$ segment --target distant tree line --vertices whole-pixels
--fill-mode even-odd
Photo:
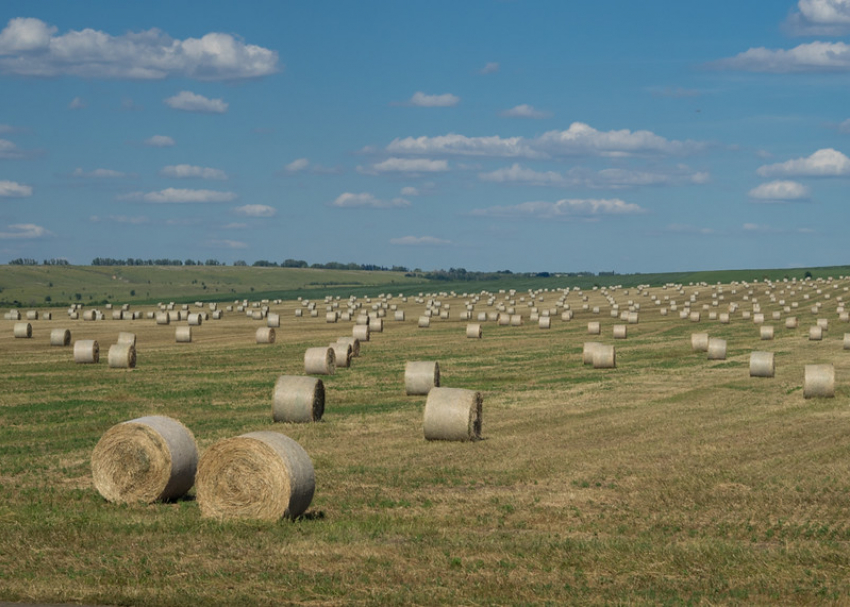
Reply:
[[[118,259],[97,257],[92,262],[92,266],[223,266],[227,264],[214,259],[207,259],[206,261],[189,259],[184,260],[174,259],[144,259],[136,258]]]
[[[40,265],[36,259],[28,258],[17,258],[9,261],[9,265],[34,266]],[[66,266],[70,264],[66,259],[56,258],[52,258],[43,260],[42,265],[47,266]]]

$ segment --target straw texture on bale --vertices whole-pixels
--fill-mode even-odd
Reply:
[[[584,342],[583,346],[582,359],[584,365],[589,365],[593,364],[593,359],[594,353],[598,347],[603,345],[599,342]]]
[[[304,423],[318,421],[323,417],[325,403],[325,395],[324,384],[320,379],[311,377],[282,375],[278,378],[275,384],[273,395],[272,415],[274,422]]]
[[[587,329],[587,333],[591,335],[599,335],[601,332],[601,327],[600,322],[596,321],[588,322]]]
[[[727,345],[726,340],[718,338],[710,338],[708,343],[707,356],[708,360],[726,360],[726,353]]]
[[[370,332],[376,332],[380,333],[383,332],[383,318],[374,318],[370,324]]]
[[[69,346],[71,342],[71,332],[67,329],[53,329],[50,334],[50,346]]]
[[[627,339],[627,325],[617,324],[619,325],[614,325],[613,330],[613,335],[614,339]]]
[[[551,329],[551,317],[547,316],[543,316],[538,318],[538,327],[541,329]]]
[[[773,340],[774,336],[774,327],[770,325],[762,325],[760,328],[760,336],[761,340]]]
[[[315,490],[315,472],[309,455],[295,440],[277,432],[259,431],[220,441],[212,445],[199,461],[196,483],[198,503],[202,517],[221,520],[230,519],[249,519],[275,521],[284,518],[296,518],[305,512],[312,501]]]
[[[334,352],[334,356],[335,366],[338,368],[349,368],[353,354],[351,345],[349,343],[335,342],[328,345]]]
[[[419,317],[418,322],[418,327],[421,328],[429,328],[430,326],[430,317],[423,315]]]
[[[706,352],[708,349],[709,341],[709,337],[708,333],[692,333],[691,336],[691,342],[692,350],[696,352]]]
[[[480,324],[467,324],[466,329],[466,337],[473,339],[480,339],[482,336],[482,328]]]
[[[465,389],[433,387],[428,394],[424,412],[424,422],[423,427],[426,440],[471,441],[477,440],[481,438],[483,398],[480,392]]]
[[[787,317],[785,323],[786,328],[790,329],[794,329],[798,327],[798,319],[795,317]]]
[[[32,325],[27,322],[19,322],[14,325],[13,329],[13,333],[15,338],[32,338]]]
[[[429,393],[432,388],[440,386],[440,373],[438,361],[408,361],[405,366],[405,372],[404,376],[406,395],[425,395]]]
[[[156,325],[168,325],[170,322],[170,316],[168,312],[157,312],[155,315]]]
[[[816,325],[811,327],[810,326],[809,335],[809,340],[814,341],[818,341],[822,340],[823,335],[823,331],[822,327]]]
[[[79,340],[74,343],[74,362],[81,364],[95,364],[99,362],[99,343],[95,340]]]
[[[38,311],[34,310],[31,310],[26,312],[26,319],[29,320],[38,320],[39,316]]]
[[[594,350],[592,356],[592,364],[594,369],[599,369],[616,368],[616,356],[614,346],[602,344],[599,344]]]
[[[192,328],[189,326],[181,326],[176,328],[175,337],[177,343],[191,343],[192,339]]]
[[[355,325],[352,330],[352,336],[361,342],[368,342],[370,339],[370,333],[368,325]]]
[[[770,352],[755,351],[750,354],[749,369],[749,375],[752,377],[774,377],[775,373],[774,353]]]
[[[518,314],[513,314],[510,318],[510,325],[513,326],[517,327],[518,326],[522,326],[523,323],[522,316]]]
[[[332,375],[335,373],[335,367],[334,350],[329,347],[315,347],[307,349],[304,356],[305,374]]]
[[[268,313],[266,320],[267,327],[272,328],[276,328],[280,327],[280,315],[276,313]]]
[[[128,344],[136,347],[136,334],[129,332],[119,332],[117,344]]]
[[[91,463],[94,484],[100,494],[109,501],[119,503],[146,502],[175,499],[184,495],[194,484],[198,461],[198,452],[194,437],[190,430],[177,420],[162,416],[148,416],[115,425],[106,432],[97,444],[92,454]]]
[[[119,343],[114,345],[110,346],[108,353],[108,364],[110,368],[136,368],[136,351],[134,346],[130,344],[123,344]]]
[[[256,330],[255,339],[257,344],[273,344],[275,341],[276,333],[274,328],[266,326],[268,327],[261,327]]]
[[[814,364],[812,365],[805,365],[804,382],[804,398],[823,397],[830,398],[835,396],[835,373],[833,364]]]

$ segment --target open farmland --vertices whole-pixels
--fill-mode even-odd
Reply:
[[[326,305],[345,311],[350,300],[313,298],[319,316],[294,299],[268,305],[282,317],[275,344],[255,344],[254,332],[266,323],[235,310],[193,328],[192,343],[175,343],[176,322],[164,327],[143,316],[159,308],[133,305],[142,319],[93,321],[69,320],[65,309],[52,309],[53,320],[32,320],[32,339],[15,339],[12,320],[0,320],[0,600],[156,605],[292,604],[820,604],[850,602],[850,355],[841,342],[850,325],[840,319],[850,280],[831,280],[575,290],[479,294],[452,292],[357,297],[357,313],[387,306],[383,333],[374,333],[350,367],[327,377],[324,420],[313,424],[273,424],[270,396],[277,376],[303,374],[303,351],[352,334],[353,321],[326,322]],[[273,523],[203,520],[193,496],[165,504],[110,505],[93,489],[89,458],[100,436],[115,423],[151,414],[174,416],[194,432],[201,452],[220,439],[256,430],[279,430],[302,444],[316,471],[316,495],[304,518]],[[424,441],[422,421],[425,398],[404,394],[405,361],[438,360],[444,385],[483,392],[483,441],[464,443]],[[832,362],[836,379],[835,399],[803,399],[804,365]],[[75,365],[71,348],[48,345],[52,328],[69,328],[73,340],[96,339],[101,345],[101,364]],[[105,352],[121,330],[137,334],[137,369],[108,369]],[[616,346],[617,369],[596,369],[582,364],[582,344],[590,340]],[[522,327],[482,321],[483,339],[466,339],[465,325],[502,307],[522,316]],[[726,360],[711,361],[690,346],[694,331],[727,340]],[[749,378],[749,355],[756,349],[775,353],[775,378]],[[630,307],[640,316],[624,340],[613,340],[613,327]],[[809,341],[809,330],[820,318],[829,320],[822,341]],[[774,340],[762,341],[755,312],[776,329]],[[429,301],[434,312],[428,329],[416,326]],[[553,321],[546,331],[531,317],[548,311]],[[702,314],[699,324],[681,316],[686,309]],[[601,322],[601,335],[587,335],[590,321]],[[394,321],[393,305],[406,312],[405,321]],[[729,324],[708,317],[730,311]],[[799,318],[798,328],[784,327],[788,316]],[[469,303],[473,321],[460,319]],[[568,305],[574,318],[561,319]]]

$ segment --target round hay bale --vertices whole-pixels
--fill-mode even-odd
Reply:
[[[482,396],[480,392],[465,389],[433,387],[430,391],[427,398],[424,413],[424,435],[426,440],[473,441],[481,438],[482,418]]]
[[[804,382],[804,398],[823,397],[832,398],[835,394],[835,376],[833,364],[814,364],[812,365],[805,365]]]
[[[627,339],[627,325],[617,324],[619,325],[614,325],[613,330],[613,335],[614,339]]]
[[[691,322],[698,323],[701,321],[701,313],[697,311],[693,312],[691,312],[689,317]]]
[[[405,319],[405,312],[402,310],[396,310],[394,313],[394,320],[397,321],[404,321]]]
[[[696,352],[707,352],[709,343],[709,337],[708,333],[692,333],[691,336],[691,342],[692,350]]]
[[[268,327],[259,327],[256,331],[255,335],[255,339],[257,344],[274,344],[276,335],[275,329],[267,326]]]
[[[432,388],[440,386],[440,373],[438,361],[411,361],[406,363],[404,376],[406,395],[427,395]]]
[[[591,365],[593,362],[593,358],[595,350],[602,345],[600,342],[584,342],[583,346],[582,359],[584,365]]]
[[[522,326],[523,324],[522,316],[518,314],[514,314],[510,316],[510,325],[515,327]]]
[[[844,334],[843,343],[843,349],[846,350],[850,350],[850,333],[846,333]]]
[[[267,327],[272,328],[280,328],[280,315],[277,313],[273,313],[269,312],[266,317],[266,323]],[[214,316],[215,319],[215,313]]]
[[[338,319],[338,313],[335,311],[331,311],[326,313],[326,322],[329,323],[336,323]]]
[[[20,311],[16,309],[11,309],[6,315],[7,320],[19,321],[21,320],[21,316]]]
[[[295,310],[294,314],[296,318],[299,318],[303,316],[303,310],[300,308],[299,308]]]
[[[95,364],[99,362],[99,343],[95,340],[79,340],[74,343],[74,362],[81,364]]]
[[[383,318],[378,317],[372,320],[370,324],[370,332],[379,332],[379,333],[383,332]]]
[[[323,382],[318,378],[299,376],[290,376],[284,375],[277,378],[273,393],[272,415],[274,422],[283,422],[302,423],[318,421],[322,418],[325,404],[325,391]]]
[[[37,310],[30,310],[26,312],[26,320],[38,320],[39,316],[39,314]]]
[[[275,521],[285,517],[296,518],[305,512],[312,501],[315,490],[315,472],[309,455],[296,441],[278,432],[260,431],[216,442],[206,451],[199,461],[196,483],[198,503],[202,517],[218,519],[251,519]]]
[[[353,354],[351,344],[340,342],[335,342],[328,345],[334,350],[334,359],[336,368],[349,368]]]
[[[796,329],[798,326],[798,319],[795,317],[787,317],[785,323],[785,327],[788,329]]]
[[[136,346],[136,334],[129,332],[119,332],[117,342],[117,344],[128,344],[134,347]]]
[[[337,339],[337,343],[346,344],[351,347],[351,354],[352,358],[360,356],[360,342],[357,338],[353,337],[341,337]]]
[[[50,346],[69,346],[71,342],[71,332],[67,329],[53,329],[50,334]]]
[[[176,328],[175,337],[177,343],[191,343],[192,339],[192,330],[190,326],[181,326]]]
[[[108,362],[109,368],[113,368],[118,369],[123,368],[127,368],[131,369],[136,367],[136,351],[134,346],[130,344],[123,344],[119,343],[110,347],[108,351]]]
[[[13,333],[15,338],[32,338],[32,325],[27,322],[19,322],[14,325],[13,329]]]
[[[760,340],[773,340],[774,336],[774,327],[770,325],[761,325],[760,328]]]
[[[809,341],[821,341],[823,337],[823,331],[822,327],[816,325],[809,328]]]
[[[91,464],[94,484],[100,494],[108,501],[117,503],[150,502],[173,499],[183,496],[193,486],[198,463],[198,452],[194,437],[190,430],[178,421],[164,416],[148,416],[115,425],[106,432],[97,444],[91,456]]]
[[[169,312],[157,312],[155,315],[155,320],[157,325],[166,325],[170,324],[170,320],[171,318]]]
[[[616,368],[616,356],[614,346],[602,344],[599,344],[594,350],[592,354],[592,364],[594,369],[599,369]]]
[[[482,336],[482,328],[480,324],[468,324],[466,327],[466,337],[473,339],[480,339]]]
[[[307,349],[304,356],[305,374],[332,375],[335,373],[335,367],[334,350],[329,347],[315,347]]]
[[[538,328],[545,330],[551,328],[551,316],[541,316],[538,320]]]
[[[354,325],[352,332],[352,336],[356,339],[361,342],[368,342],[370,339],[370,333],[368,325]]]
[[[755,351],[750,354],[749,369],[749,375],[752,377],[774,377],[775,373],[774,353],[770,352]]]
[[[430,326],[430,317],[423,315],[419,317],[418,322],[418,328],[429,328]]]
[[[708,360],[726,360],[726,355],[727,345],[726,340],[718,338],[710,338],[708,343],[707,356]]]
[[[190,313],[188,316],[188,324],[191,326],[202,326],[203,316],[199,313]],[[259,319],[263,318],[261,316]]]
[[[722,324],[730,324],[730,314],[726,312],[724,312],[719,314],[719,322]]]
[[[639,322],[639,314],[636,312],[629,312],[627,316],[627,320],[628,324],[638,324]]]
[[[824,318],[819,318],[816,322],[817,326],[819,326],[822,328],[823,332],[827,332],[829,323],[828,319]]]
[[[597,335],[601,334],[601,325],[599,321],[592,321],[588,322],[587,329],[587,334],[592,335]]]

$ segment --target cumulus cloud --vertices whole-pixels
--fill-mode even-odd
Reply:
[[[110,215],[105,219],[95,215],[89,217],[89,220],[93,223],[99,223],[103,221],[108,221],[121,224],[141,225],[149,223],[149,219],[144,216]]]
[[[522,118],[541,119],[551,117],[551,113],[535,109],[533,106],[526,104],[522,104],[500,113],[501,116],[506,117],[515,117]]]
[[[479,180],[500,183],[519,183],[531,185],[546,186],[603,188],[622,188],[642,186],[659,186],[685,184],[699,184],[707,182],[710,176],[704,172],[695,172],[683,164],[663,172],[632,170],[613,168],[596,171],[580,168],[574,168],[565,173],[553,171],[536,171],[516,163],[511,166],[502,168],[486,173],[479,173]]]
[[[53,234],[43,227],[35,224],[12,224],[7,226],[8,231],[0,232],[0,239],[35,239],[51,235]]]
[[[394,245],[409,246],[443,246],[451,244],[451,241],[430,236],[423,236],[419,237],[411,236],[407,236],[403,237],[390,239],[390,244]]]
[[[421,107],[449,107],[457,105],[460,101],[460,98],[452,94],[448,93],[437,95],[428,95],[422,92],[416,92],[410,99],[408,102],[409,105]]]
[[[386,160],[367,167],[357,167],[360,172],[369,174],[398,172],[403,173],[425,173],[444,172],[450,170],[447,161],[443,160],[419,159],[403,158],[393,157]]]
[[[135,192],[119,196],[118,200],[132,200],[151,203],[212,203],[229,202],[237,198],[236,194],[232,192],[207,190],[203,189],[189,189],[167,188],[160,191],[144,193],[145,192]]]
[[[279,71],[277,52],[255,45],[248,44],[230,34],[208,33],[200,38],[174,39],[157,28],[115,36],[94,29],[72,30],[57,36],[57,28],[35,18],[13,18],[0,33],[0,72],[25,76],[51,77],[68,76],[88,78],[153,80],[174,77],[202,80],[233,80],[266,76]]]
[[[474,210],[470,213],[475,216],[506,217],[524,217],[542,219],[549,219],[579,217],[591,218],[603,215],[614,215],[637,214],[645,212],[639,205],[625,202],[619,199],[563,199],[555,202],[536,201],[507,206],[495,206],[487,208]]]
[[[225,180],[229,178],[223,170],[219,169],[183,164],[178,165],[173,165],[165,166],[160,172],[161,175],[174,178],[197,178],[213,180]]]
[[[290,175],[298,173],[327,174],[332,174],[341,172],[339,168],[331,167],[327,167],[313,163],[306,158],[299,158],[284,166],[282,170],[278,171],[278,174]]]
[[[399,197],[388,201],[379,199],[370,193],[360,193],[358,194],[346,192],[336,198],[332,204],[333,207],[350,208],[397,208],[408,207],[411,203],[405,199]]]
[[[534,185],[568,185],[567,180],[561,173],[553,171],[547,171],[543,172],[523,167],[515,162],[512,166],[501,168],[491,172],[485,173],[479,173],[479,177],[482,181],[486,181],[500,183],[512,182],[529,184]]]
[[[827,42],[815,41],[786,50],[782,49],[752,48],[733,57],[720,60],[710,65],[716,68],[757,72],[778,73],[827,72],[841,72],[850,70],[850,46],[842,42]]]
[[[33,192],[32,186],[16,183],[18,182],[10,181],[0,180],[0,198],[22,198],[31,196]]]
[[[81,168],[77,168],[70,174],[74,177],[85,178],[92,178],[96,179],[103,178],[122,178],[127,176],[127,174],[123,172],[109,169],[99,168],[87,172]]]
[[[310,164],[309,160],[306,158],[299,158],[286,165],[284,168],[285,171],[290,173],[299,172],[307,169]]]
[[[189,91],[181,91],[175,96],[164,99],[165,104],[174,109],[192,112],[205,113],[226,113],[229,104],[220,99],[210,99],[198,94],[193,93]]]
[[[670,233],[677,234],[708,235],[715,234],[715,230],[710,228],[698,227],[687,224],[670,224],[665,227],[664,231]]]
[[[417,196],[421,193],[419,191],[416,187],[409,186],[402,188],[400,193],[404,196]]]
[[[233,240],[224,239],[222,240],[211,240],[207,241],[206,246],[211,248],[228,249],[247,249],[248,247],[247,243]]]
[[[498,136],[472,137],[456,134],[449,134],[440,136],[430,137],[424,136],[416,138],[412,137],[394,139],[386,148],[388,152],[400,154],[424,154],[503,157],[516,157],[535,158],[544,156],[540,152],[534,151],[522,137],[503,138]]]
[[[479,70],[479,74],[486,75],[496,73],[500,70],[500,64],[497,62],[488,62],[484,67]]]
[[[155,135],[145,140],[144,139],[144,144],[151,147],[171,147],[176,144],[175,140],[169,136],[159,135]]]
[[[796,35],[840,35],[850,30],[850,2],[846,0],[799,0],[798,5],[799,10],[791,13],[786,22],[786,28]]]
[[[0,159],[13,159],[22,158],[25,154],[11,141],[0,138]]]
[[[749,195],[752,199],[763,201],[787,201],[804,200],[809,198],[809,190],[804,185],[794,181],[784,180],[778,180],[762,184],[750,190]]]
[[[275,216],[277,212],[276,209],[270,206],[258,204],[249,204],[232,209],[237,214],[252,217],[271,217]]]
[[[808,157],[795,159],[784,162],[761,166],[757,170],[757,174],[763,177],[786,176],[803,176],[820,177],[843,176],[850,174],[850,158],[835,149],[827,148],[817,151]]]
[[[76,110],[85,108],[87,105],[83,99],[79,97],[75,97],[69,104],[69,109]]]

